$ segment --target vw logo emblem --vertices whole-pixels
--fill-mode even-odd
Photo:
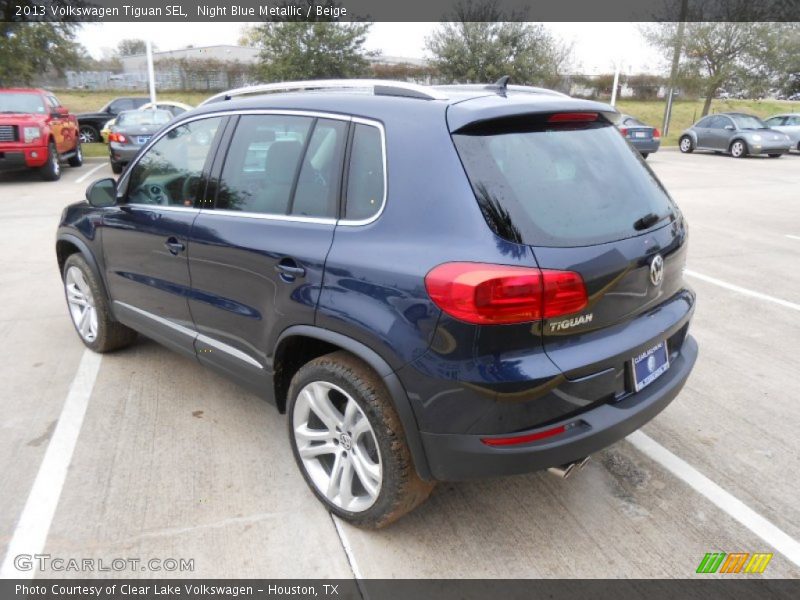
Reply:
[[[650,279],[653,285],[658,287],[661,283],[663,278],[664,261],[661,255],[656,255],[652,261],[650,265]]]

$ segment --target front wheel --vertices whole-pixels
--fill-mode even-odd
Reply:
[[[112,161],[110,163],[112,171],[115,174],[121,174],[123,170],[123,165],[119,163]]]
[[[747,147],[744,141],[740,140],[735,140],[730,147],[730,151],[731,155],[735,158],[743,158],[747,156]]]
[[[364,363],[347,352],[339,351],[318,358],[304,365],[293,378],[288,394],[289,401],[287,409],[290,442],[296,462],[310,488],[327,509],[345,520],[362,527],[379,528],[389,524],[421,504],[430,494],[433,484],[420,479],[416,472],[400,421],[380,377]]]
[[[83,257],[77,253],[69,256],[64,264],[63,277],[66,298],[70,315],[78,335],[86,346],[96,352],[102,353],[124,347],[132,343],[137,337],[136,332],[112,319],[108,302],[93,271]]]
[[[649,154],[650,153],[644,152],[646,153],[641,153],[642,158],[646,160],[648,158]]]
[[[693,152],[694,148],[693,142],[689,136],[682,136],[679,143],[679,148],[682,153],[689,153]]]
[[[779,158],[783,155],[779,153],[774,153],[772,154],[768,154],[769,158]]]
[[[46,181],[55,181],[61,178],[61,168],[60,161],[55,143],[51,142],[48,145],[48,153],[46,163],[38,169],[42,179]]]

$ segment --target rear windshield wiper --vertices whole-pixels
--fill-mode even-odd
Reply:
[[[638,231],[645,230],[651,227],[662,220],[668,217],[669,213],[659,216],[654,213],[650,212],[645,215],[636,221],[635,221],[633,225],[634,229]]]

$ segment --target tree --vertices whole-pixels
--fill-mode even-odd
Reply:
[[[780,35],[774,24],[753,22],[693,22],[685,24],[682,61],[679,73],[684,80],[692,73],[702,79],[705,100],[702,115],[708,114],[712,100],[719,89],[736,81],[741,86],[757,88],[773,76],[776,66],[775,53],[780,41],[776,36]],[[645,38],[653,45],[668,53],[674,51],[677,23],[660,23],[644,29]]]
[[[52,69],[61,74],[68,69],[78,69],[87,53],[75,40],[76,23],[62,22],[47,23],[43,22],[0,22],[0,86],[30,85],[36,77]]]
[[[339,22],[327,15],[317,16],[316,6],[323,6],[332,9],[340,7],[334,0],[306,0],[306,4],[312,8],[310,20],[305,20],[306,10],[301,10],[303,16],[287,21],[270,21],[244,30],[240,42],[260,49],[259,57],[261,62],[255,69],[257,75],[264,81],[360,77],[369,73],[368,52],[363,48],[371,23],[362,22]]]
[[[432,65],[441,75],[443,79],[455,82],[493,82],[505,75],[510,75],[512,83],[555,85],[571,59],[572,48],[559,42],[543,25],[521,22],[522,15],[517,13],[504,14],[499,8],[497,1],[479,2],[465,0],[456,5],[452,22],[442,23],[434,33],[426,39],[426,49],[433,55]]]
[[[117,46],[117,55],[123,57],[137,55],[141,55],[146,53],[146,41],[141,39],[122,39]],[[155,44],[152,49],[155,50]]]

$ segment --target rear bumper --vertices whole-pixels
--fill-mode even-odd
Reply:
[[[512,475],[545,469],[578,460],[613,444],[649,422],[675,398],[683,387],[696,361],[698,350],[696,340],[687,335],[679,353],[665,374],[639,393],[631,395],[616,403],[603,404],[577,416],[533,430],[518,432],[523,435],[564,425],[568,428],[565,433],[548,439],[512,447],[491,447],[481,443],[481,438],[502,436],[420,433],[432,475],[437,480],[454,481]]]
[[[110,157],[113,162],[123,164],[130,162],[138,153],[141,148],[140,146],[135,146],[121,145],[112,141],[109,145]]]
[[[660,140],[639,140],[631,139],[630,141],[633,146],[641,153],[653,153],[659,150],[660,144]]]
[[[0,148],[0,171],[8,171],[29,168],[36,168],[42,166],[46,163],[47,159],[48,150],[47,146],[26,147],[22,148],[12,148],[6,149]]]

